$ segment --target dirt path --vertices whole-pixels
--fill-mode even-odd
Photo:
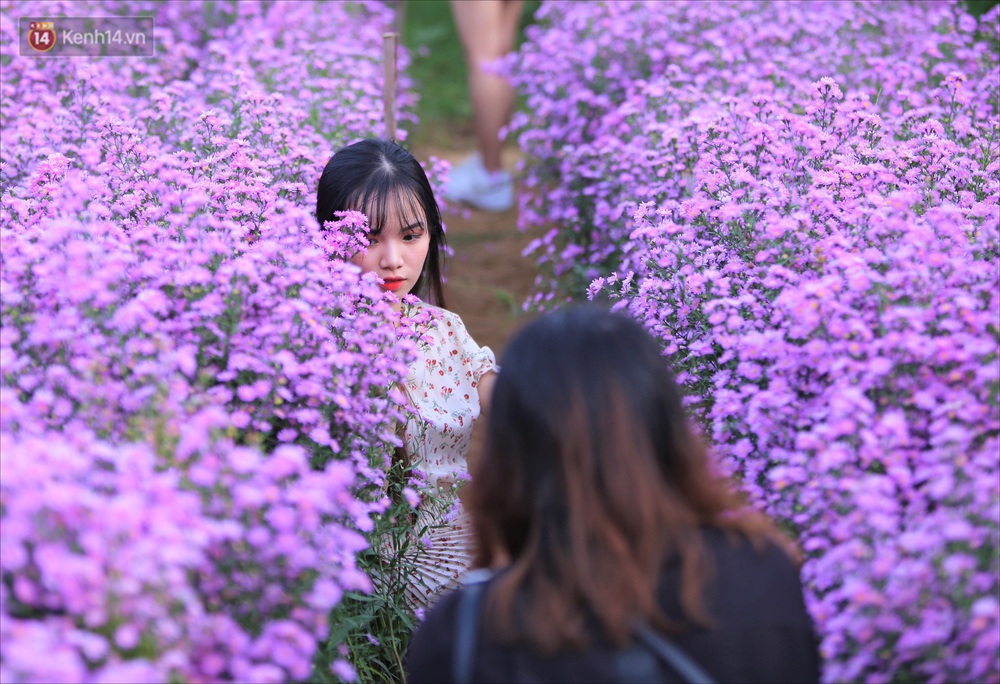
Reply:
[[[446,293],[447,307],[460,315],[473,338],[481,345],[490,347],[499,357],[512,333],[529,317],[522,312],[522,305],[529,293],[537,272],[536,264],[522,256],[522,251],[537,234],[520,232],[517,227],[517,208],[498,215],[461,207],[451,207],[444,217],[447,229],[447,239],[455,255],[446,262]],[[432,155],[445,159],[456,165],[468,155],[469,151],[424,147],[414,149],[415,156],[424,162]],[[513,173],[518,153],[515,147],[504,151],[505,164]]]

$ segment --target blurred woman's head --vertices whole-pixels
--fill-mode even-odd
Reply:
[[[442,271],[444,232],[439,208],[424,170],[412,154],[395,142],[381,139],[366,139],[344,147],[335,153],[326,165],[318,184],[316,218],[320,225],[335,219],[335,212],[355,210],[366,214],[369,220],[369,248],[351,259],[366,271],[372,271],[385,281],[384,288],[400,295],[412,293],[435,305],[444,306]]]
[[[698,597],[706,570],[698,533],[699,526],[712,524],[764,531],[763,523],[750,516],[730,515],[740,504],[710,472],[705,451],[690,430],[677,385],[654,339],[634,320],[593,305],[560,310],[529,323],[507,346],[494,392],[484,455],[473,473],[471,505],[482,567],[510,562],[510,570],[497,580],[491,604],[497,610],[499,636],[523,636],[547,650],[585,643],[583,620],[597,618],[610,638],[624,642],[636,616],[660,622],[655,589],[663,561],[678,557],[683,567],[682,603],[691,619],[708,622]]]

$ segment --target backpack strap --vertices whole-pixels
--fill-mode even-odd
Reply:
[[[660,660],[648,649],[640,645],[632,645],[626,648],[622,648],[615,651],[615,671],[617,676],[616,683],[621,684],[662,684],[663,677]]]
[[[455,684],[469,684],[471,677],[477,640],[479,609],[487,581],[493,574],[488,571],[472,571],[464,579],[466,586],[460,591],[455,625],[454,648],[452,655],[452,676]]]
[[[639,642],[672,667],[682,680],[690,684],[714,684],[715,680],[698,664],[680,648],[671,641],[658,633],[647,625],[640,624],[635,626],[633,631]]]

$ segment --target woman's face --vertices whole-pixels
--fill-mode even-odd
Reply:
[[[389,201],[385,225],[381,233],[367,236],[370,243],[367,250],[358,253],[350,260],[365,272],[373,272],[383,280],[382,288],[395,294],[397,300],[412,291],[421,275],[430,245],[430,233],[426,217],[415,198],[408,197],[399,202]]]

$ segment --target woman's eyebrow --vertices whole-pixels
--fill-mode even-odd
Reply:
[[[417,220],[403,227],[400,231],[409,231],[419,229],[423,229],[425,224],[421,221]]]

